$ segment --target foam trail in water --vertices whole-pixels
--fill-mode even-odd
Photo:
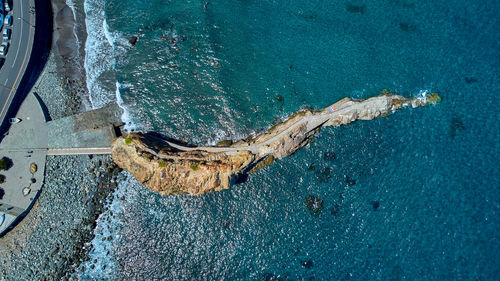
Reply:
[[[77,279],[82,280],[103,280],[108,279],[116,273],[116,261],[113,255],[115,252],[115,245],[119,244],[121,237],[119,229],[121,225],[119,219],[123,215],[124,209],[124,202],[133,198],[134,194],[130,193],[129,185],[133,179],[128,173],[126,179],[120,182],[113,194],[113,196],[106,204],[106,209],[99,217],[96,222],[96,227],[94,230],[94,239],[89,243],[84,246],[89,247],[92,249],[89,253],[89,260],[83,263],[83,269],[79,270],[75,273]]]
[[[99,80],[103,74],[114,73],[114,60],[112,44],[106,36],[105,23],[104,1],[100,0],[85,0],[84,7],[86,17],[85,19],[87,34],[87,38],[85,46],[85,60],[84,65],[86,72],[86,80],[89,93],[89,99],[93,108],[99,108],[113,101],[114,97],[113,93],[103,87]],[[107,80],[111,75],[107,75]]]
[[[128,86],[120,84],[117,80],[116,85],[116,100],[118,105],[123,111],[122,116],[121,114],[121,119],[124,123],[124,131],[129,132],[137,130],[137,124],[133,122],[128,109],[124,102],[120,93],[120,89],[123,87]]]

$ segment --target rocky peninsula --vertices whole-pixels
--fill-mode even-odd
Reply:
[[[350,98],[345,98],[322,110],[302,109],[293,114],[284,121],[273,126],[264,133],[257,136],[251,135],[244,139],[234,142],[230,140],[220,142],[215,146],[191,146],[168,139],[153,133],[144,134],[138,133],[132,133],[115,139],[112,144],[112,158],[118,166],[128,171],[144,185],[157,192],[164,195],[174,195],[187,194],[194,195],[227,189],[233,184],[240,182],[249,174],[272,163],[277,159],[283,158],[292,154],[310,142],[312,136],[320,129],[327,126],[338,126],[358,120],[369,120],[387,115],[398,109],[409,106],[413,108],[437,103],[441,99],[436,93],[417,98],[407,98],[384,91],[381,95],[362,100],[354,100]]]

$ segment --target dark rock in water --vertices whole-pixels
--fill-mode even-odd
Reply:
[[[336,154],[332,151],[328,151],[324,153],[324,159],[329,161],[333,161],[336,160]]]
[[[337,215],[339,213],[340,209],[339,205],[338,204],[334,204],[334,205],[331,210],[330,213],[333,215]]]
[[[323,209],[323,200],[319,198],[312,195],[309,195],[305,198],[304,203],[306,207],[313,216],[319,216],[321,213]]]
[[[271,273],[264,273],[263,278],[262,276],[262,281],[276,281],[283,280],[278,274],[278,276]]]
[[[416,29],[416,25],[414,24],[402,22],[401,23],[400,21],[399,26],[402,31],[408,32],[415,31]]]
[[[0,188],[0,200],[2,200],[5,194],[5,190],[2,188]]]
[[[284,101],[284,100],[283,96],[282,96],[278,94],[276,96],[275,94],[275,99],[279,102],[283,103]]]
[[[346,176],[345,175],[344,180],[347,184],[348,186],[352,186],[356,184],[357,183],[355,179],[350,177],[351,176]]]
[[[131,36],[129,39],[129,43],[133,46],[137,43],[138,37],[136,36]]]
[[[366,7],[366,5],[362,5],[346,4],[346,10],[351,13],[359,13],[364,14]]]
[[[315,163],[311,163],[308,167],[308,171],[314,171],[315,169]]]
[[[463,121],[459,118],[457,117],[453,117],[450,124],[450,136],[453,138],[460,132],[466,129],[465,128]]]
[[[311,260],[305,260],[307,261],[302,261],[301,263],[303,267],[307,269],[311,269],[313,266],[313,261]]]
[[[327,181],[331,178],[332,170],[333,172],[332,168],[328,167],[324,168],[323,168],[316,172],[316,175],[318,182],[322,183],[329,182]]]
[[[296,188],[291,188],[291,192],[294,193],[296,192]]]
[[[471,84],[477,82],[478,80],[474,77],[465,77],[464,79],[467,84]]]
[[[380,206],[380,202],[378,201],[371,201],[371,204],[373,208],[373,210],[377,210]]]

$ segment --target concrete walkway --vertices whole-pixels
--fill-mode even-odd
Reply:
[[[3,195],[0,199],[0,216],[5,215],[6,220],[0,227],[0,236],[16,218],[30,209],[42,187],[44,176],[45,164],[47,152],[47,134],[44,116],[41,105],[36,97],[31,94],[25,100],[21,106],[16,117],[23,120],[16,124],[12,124],[7,134],[0,144],[0,157],[6,157],[12,162],[12,166],[7,170],[0,171],[0,174],[5,175],[5,182],[0,185],[3,190]],[[32,164],[36,165],[36,171],[30,168]]]
[[[306,125],[306,131],[311,131],[321,126],[326,123],[331,119],[347,114],[351,114],[354,112],[358,112],[367,108],[385,108],[387,101],[379,98],[377,99],[369,99],[364,101],[363,104],[354,102],[348,102],[343,104],[334,111],[330,112],[329,107],[316,114],[303,117],[279,133],[263,142],[256,143],[246,146],[238,146],[224,147],[208,146],[190,147],[184,146],[167,141],[166,142],[171,146],[182,151],[203,151],[215,153],[221,153],[234,154],[240,151],[249,151],[254,154],[258,155],[267,154],[270,152],[266,150],[266,146],[275,142],[286,134],[289,133],[299,126]]]

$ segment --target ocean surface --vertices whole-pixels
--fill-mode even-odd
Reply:
[[[419,1],[413,0],[315,1],[280,0],[268,1],[85,0],[87,32],[85,65],[92,104],[97,108],[116,101],[126,110],[123,116],[128,130],[153,131],[194,144],[212,144],[224,139],[237,139],[264,129],[304,106],[323,108],[344,97],[363,98],[379,94],[384,89],[406,96],[416,96],[426,92],[439,92],[444,101],[436,106],[401,110],[385,118],[322,130],[312,143],[295,154],[261,170],[230,190],[199,196],[164,197],[154,193],[129,176],[118,188],[105,213],[99,218],[89,260],[78,274],[81,280],[481,280],[500,280],[500,136],[499,99],[500,1],[450,0]],[[323,200],[323,209],[314,215],[306,207],[304,199],[311,195]],[[131,36],[138,36],[136,46],[128,43]]]

